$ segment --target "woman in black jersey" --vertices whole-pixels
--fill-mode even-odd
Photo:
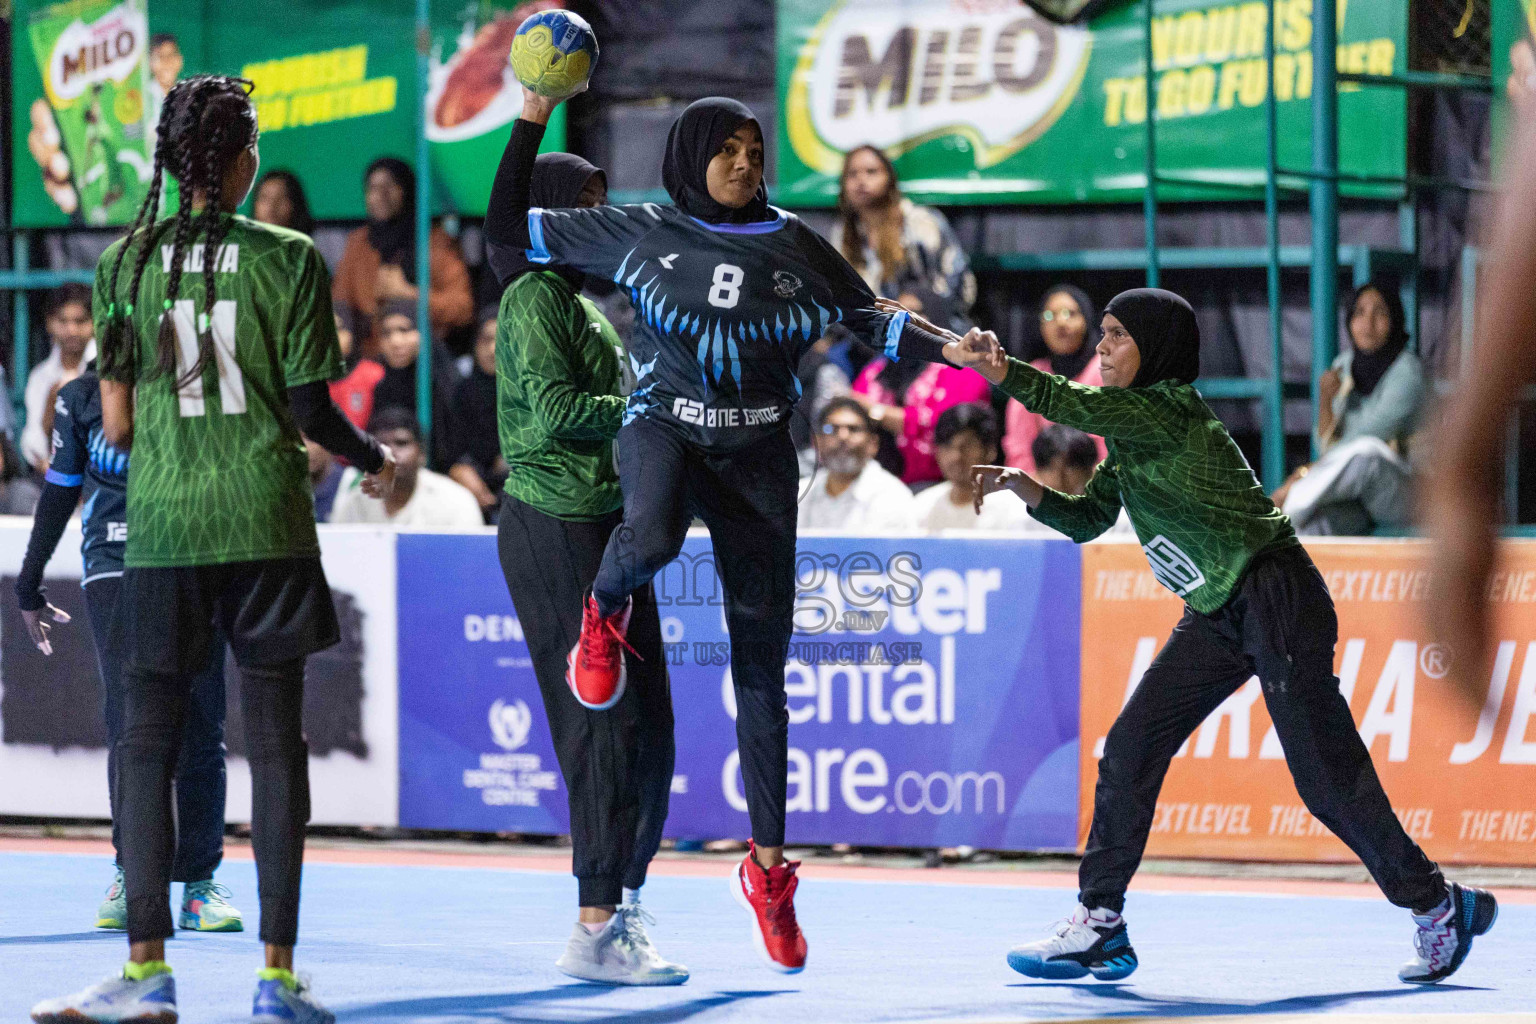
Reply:
[[[532,166],[553,102],[525,90],[523,110],[497,172],[485,228],[493,267],[520,257],[565,264],[612,280],[628,293],[638,316],[628,358],[637,379],[616,444],[624,499],[624,521],[613,533],[584,609],[581,639],[570,655],[567,681],[579,701],[598,709],[617,699],[625,684],[622,656],[632,594],[678,554],[695,511],[709,527],[726,604],[737,707],[737,735],[754,843],[732,878],[734,895],[752,914],[754,943],[775,970],[796,973],[805,965],[806,943],[795,920],[796,864],[783,861],[788,726],[783,670],[792,631],[798,468],[787,420],[798,395],[795,372],[801,355],[837,322],[893,357],[943,360],[945,340],[913,323],[904,311],[881,312],[869,287],[840,254],[796,217],[767,204],[761,129],[748,108],[728,98],[694,102],[671,127],[664,158],[663,179],[675,206],[652,204],[559,210],[528,209]]]

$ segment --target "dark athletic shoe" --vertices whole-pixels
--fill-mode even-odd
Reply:
[[[1413,915],[1417,929],[1413,939],[1417,957],[1399,970],[1400,981],[1415,984],[1434,984],[1456,972],[1471,950],[1473,938],[1486,933],[1491,929],[1498,915],[1497,901],[1491,893],[1484,890],[1451,883],[1446,901],[1426,915]]]

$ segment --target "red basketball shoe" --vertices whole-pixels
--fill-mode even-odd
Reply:
[[[625,639],[632,608],[632,599],[627,598],[621,611],[605,617],[601,615],[595,597],[588,593],[585,603],[580,639],[568,656],[566,680],[571,691],[581,705],[594,710],[607,710],[622,698],[626,684],[626,671],[623,653],[625,649],[635,653]]]
[[[773,970],[788,974],[797,973],[804,969],[807,957],[807,943],[797,923],[793,900],[798,882],[796,875],[800,862],[791,860],[766,871],[755,859],[756,843],[749,843],[749,851],[732,874],[731,885],[735,900],[753,915],[753,937],[755,946]]]

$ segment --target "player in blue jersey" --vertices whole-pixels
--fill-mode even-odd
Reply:
[[[82,496],[82,582],[98,660],[107,733],[109,798],[117,873],[97,914],[97,927],[121,930],[127,928],[127,904],[122,865],[120,824],[117,809],[117,740],[123,724],[122,643],[112,626],[122,576],[126,531],[126,490],[129,455],[107,444],[103,436],[99,383],[95,372],[88,371],[62,387],[56,397],[50,462],[16,589],[19,609],[32,639],[44,654],[51,654],[50,625],[67,623],[70,616],[47,602],[42,582],[45,568]],[[206,663],[195,679],[176,769],[177,837],[172,879],[184,883],[180,928],[204,931],[242,931],[244,920],[213,876],[222,859],[226,784],[224,733],[225,712],[224,643],[213,642]]]
[[[496,174],[485,229],[493,268],[520,258],[562,264],[611,280],[626,291],[638,314],[628,356],[637,380],[616,442],[624,505],[623,522],[610,537],[598,575],[585,601],[581,639],[571,653],[567,681],[578,700],[595,709],[610,705],[624,688],[623,650],[632,594],[678,554],[695,511],[709,527],[725,598],[737,708],[737,735],[753,840],[731,883],[737,899],[752,913],[754,944],[776,970],[795,973],[805,964],[806,943],[794,916],[795,864],[783,861],[788,746],[784,669],[793,623],[798,465],[787,422],[799,394],[796,372],[801,356],[836,322],[895,358],[943,359],[945,340],[912,322],[905,311],[882,312],[865,282],[833,247],[793,215],[769,205],[763,182],[763,138],[750,109],[725,97],[695,101],[672,125],[665,152],[662,177],[673,203],[569,209],[530,209],[529,189],[535,156],[554,102],[525,91],[523,109]]]

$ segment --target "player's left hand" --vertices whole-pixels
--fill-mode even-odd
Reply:
[[[364,493],[369,497],[381,500],[388,498],[394,491],[396,472],[396,459],[391,449],[386,445],[381,445],[384,456],[384,464],[377,473],[364,475],[361,486]]]
[[[973,327],[965,336],[945,345],[944,357],[956,366],[972,368],[978,371],[992,383],[1000,384],[1007,374],[1007,358],[995,334]]]
[[[29,636],[34,643],[45,656],[53,654],[48,634],[52,627],[52,623],[65,624],[71,621],[71,616],[50,603],[45,603],[43,608],[29,611],[21,609],[21,615]]]
[[[984,497],[991,493],[1005,490],[1012,491],[1033,507],[1039,500],[1040,485],[1019,468],[994,465],[977,465],[972,468],[972,479],[974,491],[974,507],[977,515],[981,514]],[[1028,500],[1033,495],[1036,501]]]

